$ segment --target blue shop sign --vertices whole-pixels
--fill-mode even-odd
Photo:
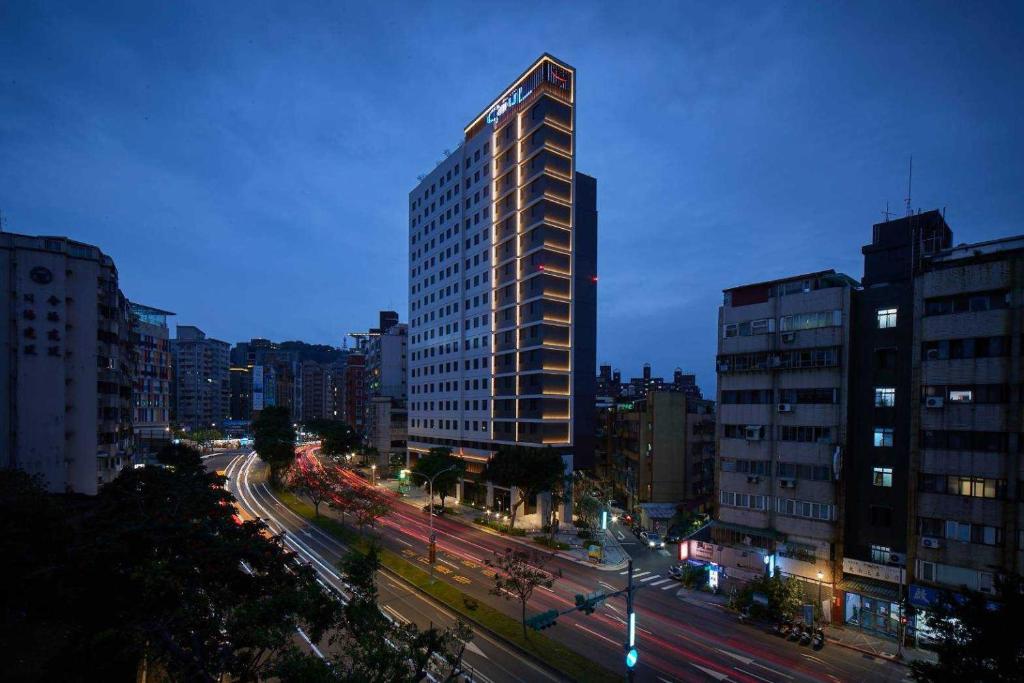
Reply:
[[[916,607],[924,608],[928,608],[938,603],[940,596],[939,590],[916,584],[911,584],[909,595],[910,603]]]

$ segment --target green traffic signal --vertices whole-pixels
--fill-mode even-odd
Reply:
[[[635,666],[638,660],[638,652],[636,648],[632,647],[627,651],[625,661],[627,667],[631,669]]]
[[[526,625],[531,628],[538,631],[554,626],[559,615],[558,610],[549,610],[535,615],[526,619]]]

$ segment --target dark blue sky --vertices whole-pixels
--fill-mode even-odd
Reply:
[[[914,154],[914,207],[944,208],[959,242],[1024,232],[1022,4],[979,3],[727,3],[530,3],[416,3],[198,2],[58,3],[0,2],[0,204],[7,231],[63,235],[99,245],[116,259],[129,298],[178,312],[177,320],[232,342],[256,336],[338,344],[344,332],[373,325],[380,307],[406,312],[407,192],[461,137],[462,126],[540,53],[546,50],[578,67],[578,169],[598,177],[600,222],[599,362],[611,362],[630,377],[647,360],[667,376],[676,365],[696,372],[707,389],[713,387],[716,311],[723,287],[830,267],[861,276],[860,249],[885,206],[902,212],[909,154]]]

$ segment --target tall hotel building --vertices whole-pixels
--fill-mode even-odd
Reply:
[[[478,477],[488,459],[500,445],[550,446],[573,458],[574,468],[590,466],[593,455],[596,323],[596,179],[576,172],[576,70],[545,53],[466,125],[464,143],[421,180],[409,196],[409,454],[412,459],[434,447],[447,447],[468,462],[467,477],[459,494],[470,502],[501,505],[508,492],[496,492]]]

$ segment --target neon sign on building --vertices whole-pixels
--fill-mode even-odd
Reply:
[[[510,109],[523,102],[533,92],[532,88],[524,93],[524,86],[520,86],[508,96],[502,100],[489,111],[486,118],[487,123],[494,124]]]

